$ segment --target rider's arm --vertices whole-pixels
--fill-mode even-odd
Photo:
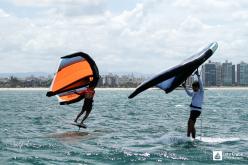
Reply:
[[[182,84],[182,85],[186,92],[188,96],[192,97],[193,96],[193,92],[190,92],[187,88],[185,84],[186,83]]]
[[[203,84],[199,74],[197,76],[199,84],[200,91],[203,92],[204,91],[203,86]]]

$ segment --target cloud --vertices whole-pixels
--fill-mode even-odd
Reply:
[[[57,10],[65,15],[70,16],[76,16],[84,14],[85,15],[89,15],[101,13],[103,12],[104,2],[104,0],[34,0],[36,1],[30,0],[10,0],[13,4],[19,7],[25,7],[36,8]],[[41,11],[39,10],[38,10],[39,12]]]
[[[9,0],[12,1],[15,5],[22,6],[39,6],[43,7],[46,6],[50,6],[54,7],[54,5],[70,5],[68,6],[75,5],[80,5],[95,6],[99,5],[103,3],[103,0],[34,0]]]
[[[7,12],[4,8],[0,9],[0,31],[1,41],[0,56],[5,58],[0,63],[0,68],[2,72],[13,72],[17,70],[28,71],[36,70],[50,72],[55,71],[59,57],[77,51],[83,51],[93,56],[99,66],[100,71],[107,72],[133,72],[154,73],[170,67],[179,63],[195,52],[200,48],[205,46],[214,41],[219,42],[219,48],[214,56],[212,60],[221,61],[227,59],[236,63],[242,61],[248,61],[247,52],[246,47],[248,43],[248,34],[247,29],[248,25],[247,8],[248,6],[246,1],[225,1],[219,0],[215,1],[211,0],[203,1],[183,0],[171,1],[147,0],[136,4],[132,9],[114,12],[107,8],[109,1],[93,0],[77,0],[73,1],[57,0],[40,0],[36,1],[26,0],[12,0],[12,3],[19,8],[36,8],[35,15],[29,14],[25,17],[21,17],[18,12]],[[12,61],[8,66],[6,60]]]
[[[4,11],[4,10],[0,9],[0,18],[8,17],[10,15],[8,14]]]

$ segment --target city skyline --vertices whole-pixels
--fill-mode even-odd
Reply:
[[[21,77],[25,77],[33,75],[37,76],[37,75],[41,76],[45,76],[52,75],[57,71],[55,69],[54,72],[0,72],[0,77],[6,77],[10,76]],[[131,72],[133,71],[127,72],[109,72],[101,71],[100,69],[100,74],[103,75],[113,74],[118,75],[125,75],[132,74],[140,76],[144,75],[145,76],[152,76],[153,74],[157,74],[158,72],[149,73],[137,72]],[[223,63],[227,61],[232,63],[232,64],[237,65],[243,63],[248,63],[248,61],[241,61],[237,63],[233,63],[234,62],[227,60],[223,60],[225,61],[214,61],[214,63]],[[207,63],[209,63],[209,61],[213,62],[211,58],[209,60],[204,63],[199,67],[201,67]],[[160,72],[170,68],[174,66],[170,66],[167,68],[163,68]]]
[[[1,44],[0,55],[1,59],[0,64],[0,73],[17,72],[42,72],[53,73],[56,69],[60,57],[69,54],[79,51],[87,52],[96,62],[100,71],[109,72],[129,72],[156,73],[166,68],[176,65],[210,43],[217,40],[219,47],[215,54],[211,59],[214,61],[223,61],[226,59],[235,63],[242,61],[248,61],[248,52],[246,48],[248,41],[247,35],[248,19],[248,2],[241,0],[232,0],[228,1],[220,0],[216,1],[212,0],[201,1],[187,0],[164,1],[156,0],[128,0],[124,1],[112,0],[77,0],[73,1],[57,0],[38,1],[26,0],[2,0],[0,3],[0,19],[1,23],[0,30]]]
[[[222,62],[214,62],[210,60],[205,63],[199,68],[201,72],[200,75],[201,75],[204,86],[209,87],[214,86],[212,87],[227,86],[248,86],[248,63],[242,62],[236,65],[229,61]],[[109,73],[101,74],[101,77],[98,83],[98,87],[114,87],[120,88],[137,87],[138,85],[154,76],[155,75],[149,74],[137,74],[129,73],[125,74]],[[16,77],[12,75],[2,77],[0,73],[0,87],[48,87],[52,80],[53,75],[42,75],[37,76],[33,75],[26,75],[26,77]],[[196,77],[193,75],[187,78],[186,83],[190,87]]]
[[[244,62],[239,62],[241,63],[237,64],[236,65],[231,62],[226,60],[226,61],[222,63],[218,62],[214,62],[210,60],[208,62],[202,65],[202,74],[203,82],[205,86],[248,86],[248,63]]]

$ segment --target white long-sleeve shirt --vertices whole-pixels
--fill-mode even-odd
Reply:
[[[191,97],[192,97],[192,98],[191,107],[190,105],[191,110],[195,110],[200,111],[202,110],[202,106],[204,97],[204,91],[202,82],[199,75],[198,77],[197,75],[199,84],[199,90],[197,92],[193,92],[189,91],[186,87],[184,88],[187,94]]]

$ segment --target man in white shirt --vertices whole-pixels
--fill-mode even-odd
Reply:
[[[190,137],[190,133],[193,139],[195,139],[196,130],[195,129],[195,125],[196,119],[200,116],[202,109],[203,100],[204,96],[204,91],[202,82],[199,75],[198,70],[194,73],[197,75],[198,81],[193,82],[192,85],[193,92],[189,91],[186,87],[185,83],[182,84],[185,90],[188,95],[188,96],[192,97],[192,101],[190,105],[190,116],[188,122],[187,136]]]

